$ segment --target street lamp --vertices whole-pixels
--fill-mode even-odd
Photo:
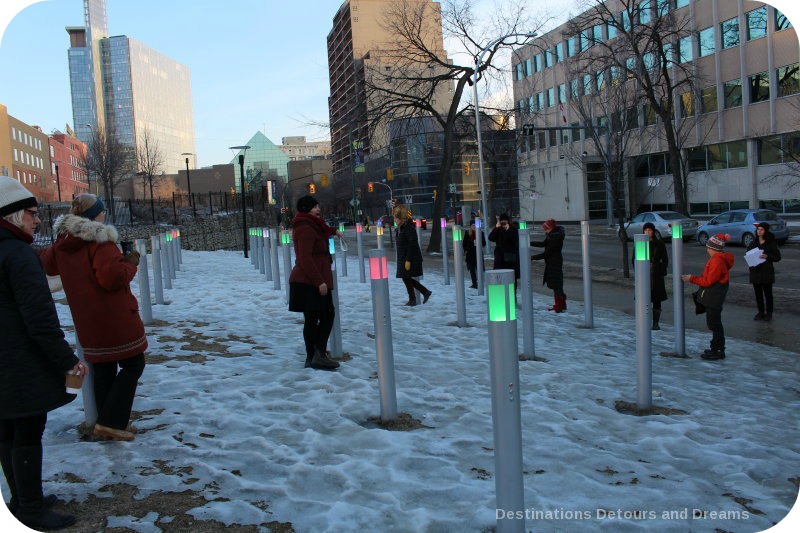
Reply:
[[[482,139],[478,95],[477,87],[478,75],[484,55],[492,48],[497,45],[502,43],[507,39],[511,37],[524,37],[527,39],[537,36],[536,32],[522,33],[518,33],[514,32],[503,36],[492,41],[482,48],[475,58],[475,68],[473,72],[473,93],[475,112],[475,124],[477,136],[477,146],[479,161],[479,179],[481,195],[481,203],[483,215],[485,221],[484,230],[487,242],[489,230],[493,226],[491,223],[490,214],[488,210],[486,193],[482,147]]]
[[[243,243],[244,257],[248,259],[248,232],[246,214],[245,190],[244,171],[244,162],[246,150],[252,147],[246,145],[241,146],[233,146],[229,149],[236,151],[241,151],[238,157],[238,160],[240,168],[240,185],[242,205]]]
[[[187,186],[190,202],[191,208],[192,206],[193,217],[196,217],[196,213],[195,206],[192,195],[191,190],[190,178],[189,163],[189,156],[195,155],[192,153],[185,152],[180,155],[187,156],[185,159],[186,168],[187,176]]]

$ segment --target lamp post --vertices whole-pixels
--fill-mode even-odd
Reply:
[[[248,234],[246,214],[246,205],[244,191],[245,193],[244,170],[244,166],[245,152],[251,147],[247,145],[235,146],[230,147],[231,150],[243,152],[238,156],[238,160],[240,168],[240,184],[242,204],[241,202],[242,210],[242,219],[243,229],[242,227],[244,257],[248,259]]]
[[[195,154],[187,152],[185,152],[180,155],[187,156],[185,159],[186,168],[187,176],[187,187],[191,208],[192,206],[193,217],[196,217],[195,203],[194,203],[191,191],[190,175],[189,164],[189,156],[193,156]]]
[[[481,207],[483,212],[484,226],[484,231],[487,241],[490,227],[492,227],[490,215],[487,205],[487,200],[484,173],[484,167],[482,151],[482,141],[481,126],[477,86],[478,76],[484,55],[492,48],[497,45],[502,43],[507,39],[511,37],[521,37],[532,38],[536,36],[535,32],[528,33],[511,33],[503,36],[492,41],[482,48],[475,58],[475,67],[473,73],[473,95],[475,111],[475,123],[477,138],[477,146],[479,162],[479,180],[481,195]]]

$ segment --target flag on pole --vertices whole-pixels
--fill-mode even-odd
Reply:
[[[559,110],[560,110],[563,123],[567,124],[567,119],[566,117],[564,108],[563,103],[559,103]]]

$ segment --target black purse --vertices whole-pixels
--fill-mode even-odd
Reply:
[[[702,314],[706,312],[706,307],[700,301],[703,295],[702,293],[706,288],[701,288],[696,291],[692,293],[692,297],[695,304],[695,311],[697,315]]]

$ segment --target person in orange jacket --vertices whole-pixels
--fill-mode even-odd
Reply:
[[[724,251],[725,242],[730,239],[730,235],[717,234],[708,239],[706,246],[710,257],[705,266],[702,276],[698,276],[687,274],[681,276],[682,280],[700,286],[696,300],[705,307],[707,326],[712,333],[712,338],[709,349],[704,351],[701,357],[707,360],[719,360],[725,358],[725,343],[724,330],[721,317],[723,304],[728,291],[729,283],[729,272],[734,263],[734,256]]]

